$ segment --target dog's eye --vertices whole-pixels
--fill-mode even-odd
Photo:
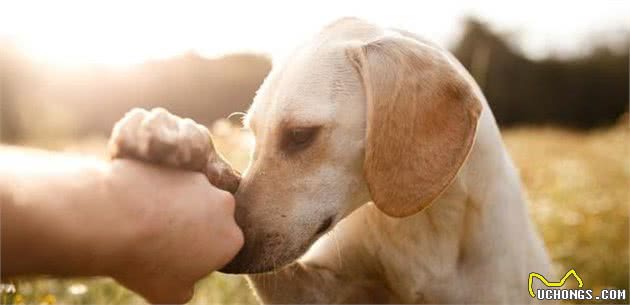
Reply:
[[[302,127],[300,128],[293,128],[288,130],[284,136],[283,142],[282,146],[285,150],[290,152],[300,150],[306,147],[313,142],[320,128],[316,127]]]
[[[292,143],[297,145],[301,145],[310,141],[314,134],[315,130],[312,128],[297,128],[290,130],[290,135]]]

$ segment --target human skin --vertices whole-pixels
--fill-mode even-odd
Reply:
[[[43,274],[54,276],[111,276],[128,288],[137,292],[153,303],[185,303],[192,297],[195,282],[230,261],[243,244],[243,234],[233,219],[234,199],[231,194],[211,186],[203,174],[159,167],[132,160],[116,160],[110,161],[38,151],[0,147],[0,205],[1,209],[2,277]]]

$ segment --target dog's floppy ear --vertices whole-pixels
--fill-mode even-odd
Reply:
[[[391,216],[402,217],[414,214],[427,207],[451,184],[471,150],[482,106],[469,80],[465,78],[445,52],[407,37],[384,37],[366,44],[347,48],[347,55],[359,73],[366,93],[367,103],[367,124],[364,172],[372,200],[381,211]]]

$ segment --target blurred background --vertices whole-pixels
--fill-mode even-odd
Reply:
[[[232,113],[245,111],[276,58],[282,57],[329,22],[344,16],[360,17],[385,26],[401,28],[422,35],[449,48],[480,84],[502,129],[508,149],[515,160],[528,193],[529,210],[545,240],[559,275],[574,267],[587,288],[598,290],[604,288],[628,289],[630,173],[628,138],[630,3],[623,1],[546,2],[469,1],[464,3],[445,1],[333,2],[208,2],[108,1],[6,1],[0,2],[0,143],[104,156],[105,144],[114,122],[132,107],[160,107],[210,126],[220,151],[240,169],[246,165],[250,140],[237,123],[224,119]],[[41,278],[10,280],[1,295],[2,303],[100,303],[125,304],[144,301],[108,279],[74,279],[60,280]],[[199,283],[193,303],[256,303],[243,277],[214,274]]]

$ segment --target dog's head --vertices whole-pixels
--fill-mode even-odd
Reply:
[[[481,108],[481,104],[471,82],[445,51],[395,32],[388,32],[355,19],[341,21],[327,28],[310,44],[300,49],[284,64],[274,68],[260,89],[246,117],[246,124],[252,129],[256,142],[251,162],[245,172],[236,196],[237,201],[236,218],[245,235],[245,246],[233,261],[225,267],[224,272],[253,273],[272,270],[295,260],[307,250],[313,242],[356,208],[370,200],[385,214],[395,217],[402,217],[416,213],[429,205],[449,186],[467,157],[472,145]]]

